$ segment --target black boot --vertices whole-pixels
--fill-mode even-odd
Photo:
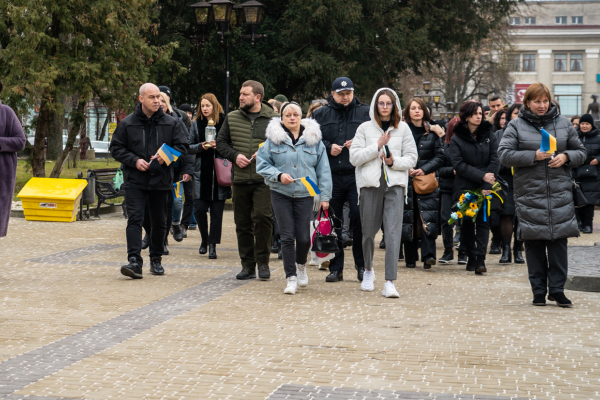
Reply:
[[[185,238],[187,238],[187,227],[185,225],[181,224],[182,237]]]
[[[490,249],[489,254],[501,254],[501,248],[500,241],[494,238],[492,238],[490,246]]]
[[[478,256],[475,261],[475,265],[476,269],[475,270],[475,274],[480,275],[487,272],[487,269],[485,265],[485,258],[481,256]]]
[[[468,263],[466,250],[458,249],[458,264],[460,265],[464,265]]]
[[[173,237],[175,241],[180,242],[183,240],[183,234],[180,226],[178,225],[174,225],[172,226],[173,230]]]
[[[382,240],[380,242],[379,247],[380,249],[384,249],[386,248],[385,237],[386,236],[382,235]]]
[[[341,271],[331,271],[329,275],[326,278],[326,282],[334,282],[343,281],[343,272]]]
[[[509,243],[508,245],[503,245],[502,255],[499,261],[499,263],[512,263],[511,251],[511,247]]]
[[[208,258],[211,259],[217,259],[216,246],[216,244],[209,244],[209,254]]]
[[[476,257],[474,257],[468,256],[468,259],[466,265],[466,270],[471,272],[476,270]]]
[[[271,253],[278,253],[279,249],[278,243],[278,239],[274,237],[273,236],[271,247]]]
[[[364,281],[363,280],[364,273],[365,269],[364,267],[360,267],[356,265],[355,264],[355,268],[357,271],[357,280],[360,282]]]
[[[158,257],[152,257],[151,259],[151,263],[150,272],[154,275],[164,275],[164,269],[161,264],[161,258],[160,256]]]
[[[143,238],[142,243],[142,249],[147,249],[149,246],[150,240],[150,236],[146,233]]]
[[[449,248],[445,249],[443,256],[438,260],[441,264],[448,264],[453,262],[454,261],[453,250],[452,248]]]
[[[207,246],[205,242],[203,241],[200,246],[199,250],[199,254],[203,255],[207,253]]]
[[[402,260],[404,260],[403,247],[401,243],[400,248],[399,257],[399,261]]]
[[[269,265],[267,264],[258,264],[258,267],[259,279],[263,280],[267,280],[270,279],[270,272]]]
[[[141,279],[143,278],[142,273],[142,268],[141,263],[138,262],[135,257],[131,257],[130,259],[129,257],[129,264],[121,267],[121,273],[126,276],[130,277],[133,279]]]
[[[236,279],[240,280],[255,279],[256,277],[255,272],[255,268],[243,267],[241,272],[236,275]]]
[[[523,246],[523,242],[521,241],[515,241],[514,248],[514,263],[519,264],[523,264],[526,262],[525,261],[522,255]]]
[[[163,249],[162,254],[163,255],[169,255],[169,251],[167,247],[168,243],[168,240],[165,240]]]

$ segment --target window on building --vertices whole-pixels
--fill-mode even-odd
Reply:
[[[509,54],[509,58],[508,59],[510,71],[520,71],[520,54]]]
[[[518,17],[511,17],[509,20],[510,25],[520,25],[520,18]]]
[[[559,102],[562,116],[570,117],[576,115],[581,115],[582,111],[582,85],[554,85],[554,95],[557,101]]]
[[[523,54],[523,71],[535,71],[535,54]]]
[[[583,71],[583,54],[581,53],[571,53],[570,56],[570,70],[573,71]]]
[[[565,25],[567,24],[567,17],[565,16],[559,16],[555,17],[555,22],[556,24]]]
[[[554,55],[555,63],[555,71],[567,71],[567,54],[556,54]]]
[[[583,24],[583,16],[572,16],[572,24]]]
[[[524,24],[527,25],[535,25],[536,23],[536,17],[525,17],[524,20]]]

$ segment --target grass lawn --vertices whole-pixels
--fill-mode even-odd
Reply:
[[[82,172],[84,177],[87,177],[87,169],[114,168],[119,168],[120,163],[112,159],[107,163],[106,159],[102,160],[86,160],[77,162],[77,168],[72,168],[72,163],[70,164],[71,168],[69,168],[67,163],[63,168],[60,178],[65,179],[77,179],[78,172]],[[18,162],[16,182],[14,196],[13,200],[18,200],[16,196],[26,183],[30,180],[32,176],[31,172],[26,172],[26,160],[19,159]],[[54,162],[46,162],[46,177],[49,176],[54,166]]]

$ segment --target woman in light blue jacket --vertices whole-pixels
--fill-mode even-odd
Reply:
[[[257,156],[257,173],[265,178],[265,182],[271,189],[272,206],[280,228],[283,261],[287,279],[286,294],[295,294],[298,286],[308,286],[308,278],[305,267],[310,246],[310,228],[313,206],[313,199],[299,178],[308,177],[317,185],[320,192],[320,207],[328,209],[332,191],[332,179],[325,147],[321,140],[321,131],[318,123],[311,119],[302,119],[302,110],[296,102],[282,104],[281,118],[273,118],[267,128],[266,135],[267,140],[259,150]]]

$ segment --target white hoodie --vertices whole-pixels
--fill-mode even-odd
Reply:
[[[371,102],[370,113],[371,121],[364,122],[358,128],[350,149],[350,162],[356,167],[355,172],[357,189],[364,187],[379,187],[383,163],[389,180],[388,186],[401,186],[406,188],[408,181],[408,171],[416,166],[418,155],[417,148],[411,130],[405,122],[400,122],[396,130],[392,125],[389,129],[391,137],[387,144],[393,158],[392,166],[385,165],[380,156],[384,150],[378,148],[377,141],[384,132],[374,119],[375,115],[376,100],[380,91],[387,89],[393,93],[395,98],[395,105],[401,114],[402,110],[398,96],[392,89],[382,88],[376,92]]]

